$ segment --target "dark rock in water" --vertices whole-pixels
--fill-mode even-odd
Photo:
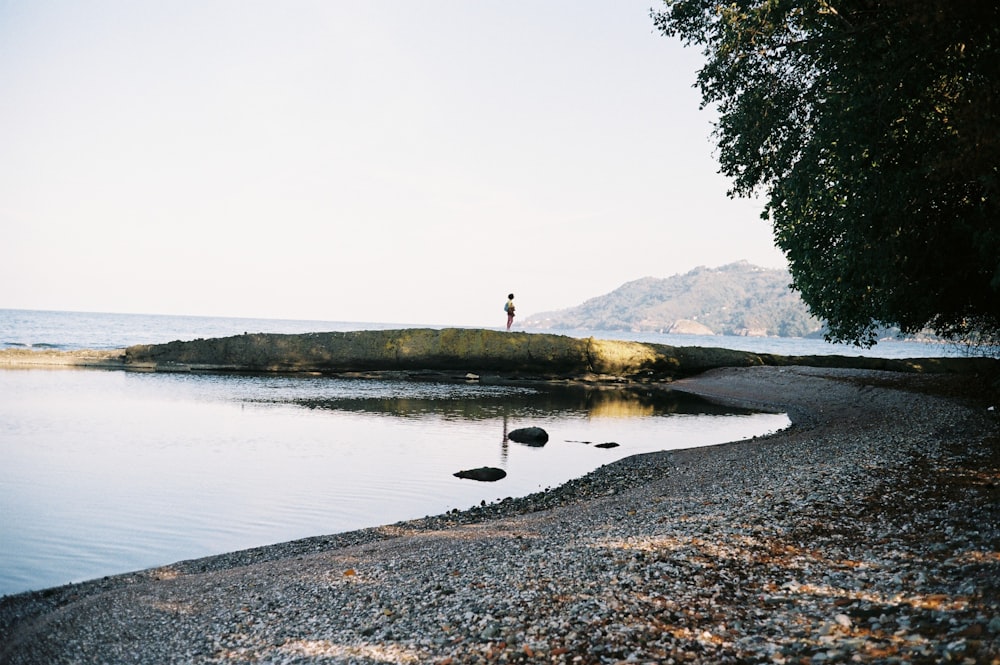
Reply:
[[[598,444],[594,447],[598,448],[607,449],[618,447],[620,444],[614,442],[608,442],[604,443]]]
[[[544,429],[537,427],[529,427],[513,430],[508,435],[508,439],[531,446],[543,446],[548,440],[548,434]]]
[[[476,469],[464,470],[452,474],[459,478],[490,482],[499,480],[507,476],[505,471],[501,469],[492,467],[481,467]]]

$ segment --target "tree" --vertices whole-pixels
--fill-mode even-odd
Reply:
[[[704,106],[716,105],[720,116],[715,127],[721,172],[732,180],[731,197],[765,192],[767,203],[762,217],[772,222],[776,244],[787,256],[793,284],[813,314],[829,323],[828,339],[872,346],[879,328],[897,327],[907,334],[927,329],[945,337],[966,339],[977,335],[997,340],[1000,326],[1000,1],[986,0],[665,0],[666,9],[651,15],[661,33],[703,47],[707,62],[697,76]]]

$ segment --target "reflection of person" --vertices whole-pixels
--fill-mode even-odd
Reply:
[[[508,299],[505,305],[505,310],[507,313],[507,330],[509,331],[513,322],[515,314],[515,306],[513,301],[514,295],[513,293],[508,294]]]
[[[504,465],[505,466],[509,456],[508,421],[508,417],[506,409],[504,409],[503,416],[503,436],[501,444],[501,460]]]

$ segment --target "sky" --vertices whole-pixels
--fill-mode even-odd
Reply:
[[[664,277],[743,260],[768,268],[786,267],[757,200],[729,199],[711,138],[713,111],[701,109],[695,78],[704,56],[656,32],[648,15],[656,0],[288,0],[173,0],[164,3],[123,0],[0,0],[0,308],[175,314],[495,327],[506,323],[502,305],[513,291],[520,316],[568,308],[645,276]]]

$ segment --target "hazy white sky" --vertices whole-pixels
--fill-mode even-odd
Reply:
[[[767,267],[785,267],[756,201],[730,201],[713,155],[710,111],[701,111],[693,80],[703,56],[655,33],[648,13],[655,0],[316,0],[312,1],[194,0],[149,1],[0,0],[0,307],[494,326],[505,323],[502,303],[513,290],[520,315],[569,307],[643,276],[662,277],[743,259]]]

